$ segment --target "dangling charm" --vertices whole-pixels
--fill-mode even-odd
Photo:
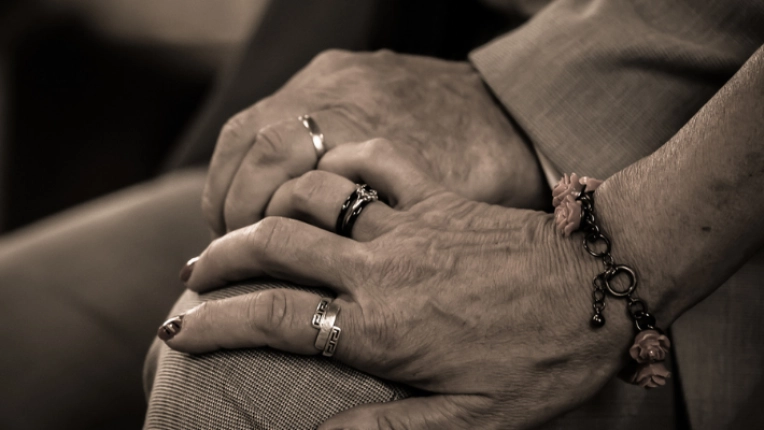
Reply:
[[[666,368],[663,363],[646,363],[639,365],[631,381],[630,382],[635,385],[638,385],[643,388],[654,388],[664,386],[671,373]]]
[[[603,314],[598,312],[593,315],[593,316],[590,322],[593,327],[598,328],[604,326],[605,322],[605,319]]]
[[[633,345],[629,350],[630,355],[638,364],[637,368],[630,380],[632,384],[638,385],[644,388],[653,388],[665,385],[666,381],[671,375],[663,363],[668,355],[671,343],[668,337],[654,329],[648,329],[640,331],[636,336]]]

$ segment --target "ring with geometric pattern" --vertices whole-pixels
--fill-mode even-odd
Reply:
[[[341,334],[341,330],[339,327],[333,326],[329,338],[325,347],[322,354],[327,357],[332,357],[336,350],[339,339]]]
[[[331,357],[335,352],[341,333],[341,329],[335,325],[337,317],[341,310],[338,304],[332,301],[325,308],[325,312],[320,322],[320,329],[315,341],[314,345],[318,350],[322,351],[324,356]]]
[[[316,311],[312,319],[311,325],[315,328],[320,330],[320,325],[326,312],[326,307],[331,302],[327,299],[322,299],[317,306]]]

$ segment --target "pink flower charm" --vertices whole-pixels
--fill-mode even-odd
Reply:
[[[572,195],[572,193],[579,192],[582,188],[583,183],[580,183],[579,178],[574,172],[569,177],[566,173],[560,181],[552,190],[553,204],[557,208],[567,196]]]
[[[580,226],[582,210],[581,203],[575,200],[571,194],[567,194],[555,210],[555,221],[557,229],[564,237],[569,237],[571,233],[577,230]]]
[[[581,178],[580,177],[579,183],[586,186],[586,192],[592,192],[596,190],[603,182],[603,181],[598,179],[585,176]]]
[[[632,384],[638,385],[644,388],[653,388],[665,385],[667,379],[672,375],[666,368],[663,363],[659,362],[657,363],[643,363],[639,365],[631,381]]]
[[[668,353],[671,343],[668,337],[655,330],[642,330],[635,338],[634,345],[631,347],[629,352],[632,358],[639,363],[652,363],[664,361]]]

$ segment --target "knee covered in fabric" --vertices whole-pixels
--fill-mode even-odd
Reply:
[[[171,350],[160,342],[155,342],[147,358],[143,381],[150,402],[145,428],[161,428],[171,423],[174,428],[236,428],[275,429],[314,428],[336,413],[360,404],[390,401],[407,397],[412,393],[408,388],[375,378],[321,356],[302,356],[285,353],[266,348],[219,351],[202,355],[191,355]],[[263,280],[233,286],[200,296],[190,292],[183,295],[172,311],[173,315],[189,309],[202,301],[229,297],[267,288],[300,288],[293,285],[271,280]]]

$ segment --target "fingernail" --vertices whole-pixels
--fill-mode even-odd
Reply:
[[[199,260],[199,257],[191,258],[181,270],[179,274],[180,279],[185,283],[189,280],[196,262]]]
[[[182,327],[183,315],[179,315],[169,319],[160,326],[158,330],[157,335],[162,341],[167,341],[171,339],[180,331]]]

